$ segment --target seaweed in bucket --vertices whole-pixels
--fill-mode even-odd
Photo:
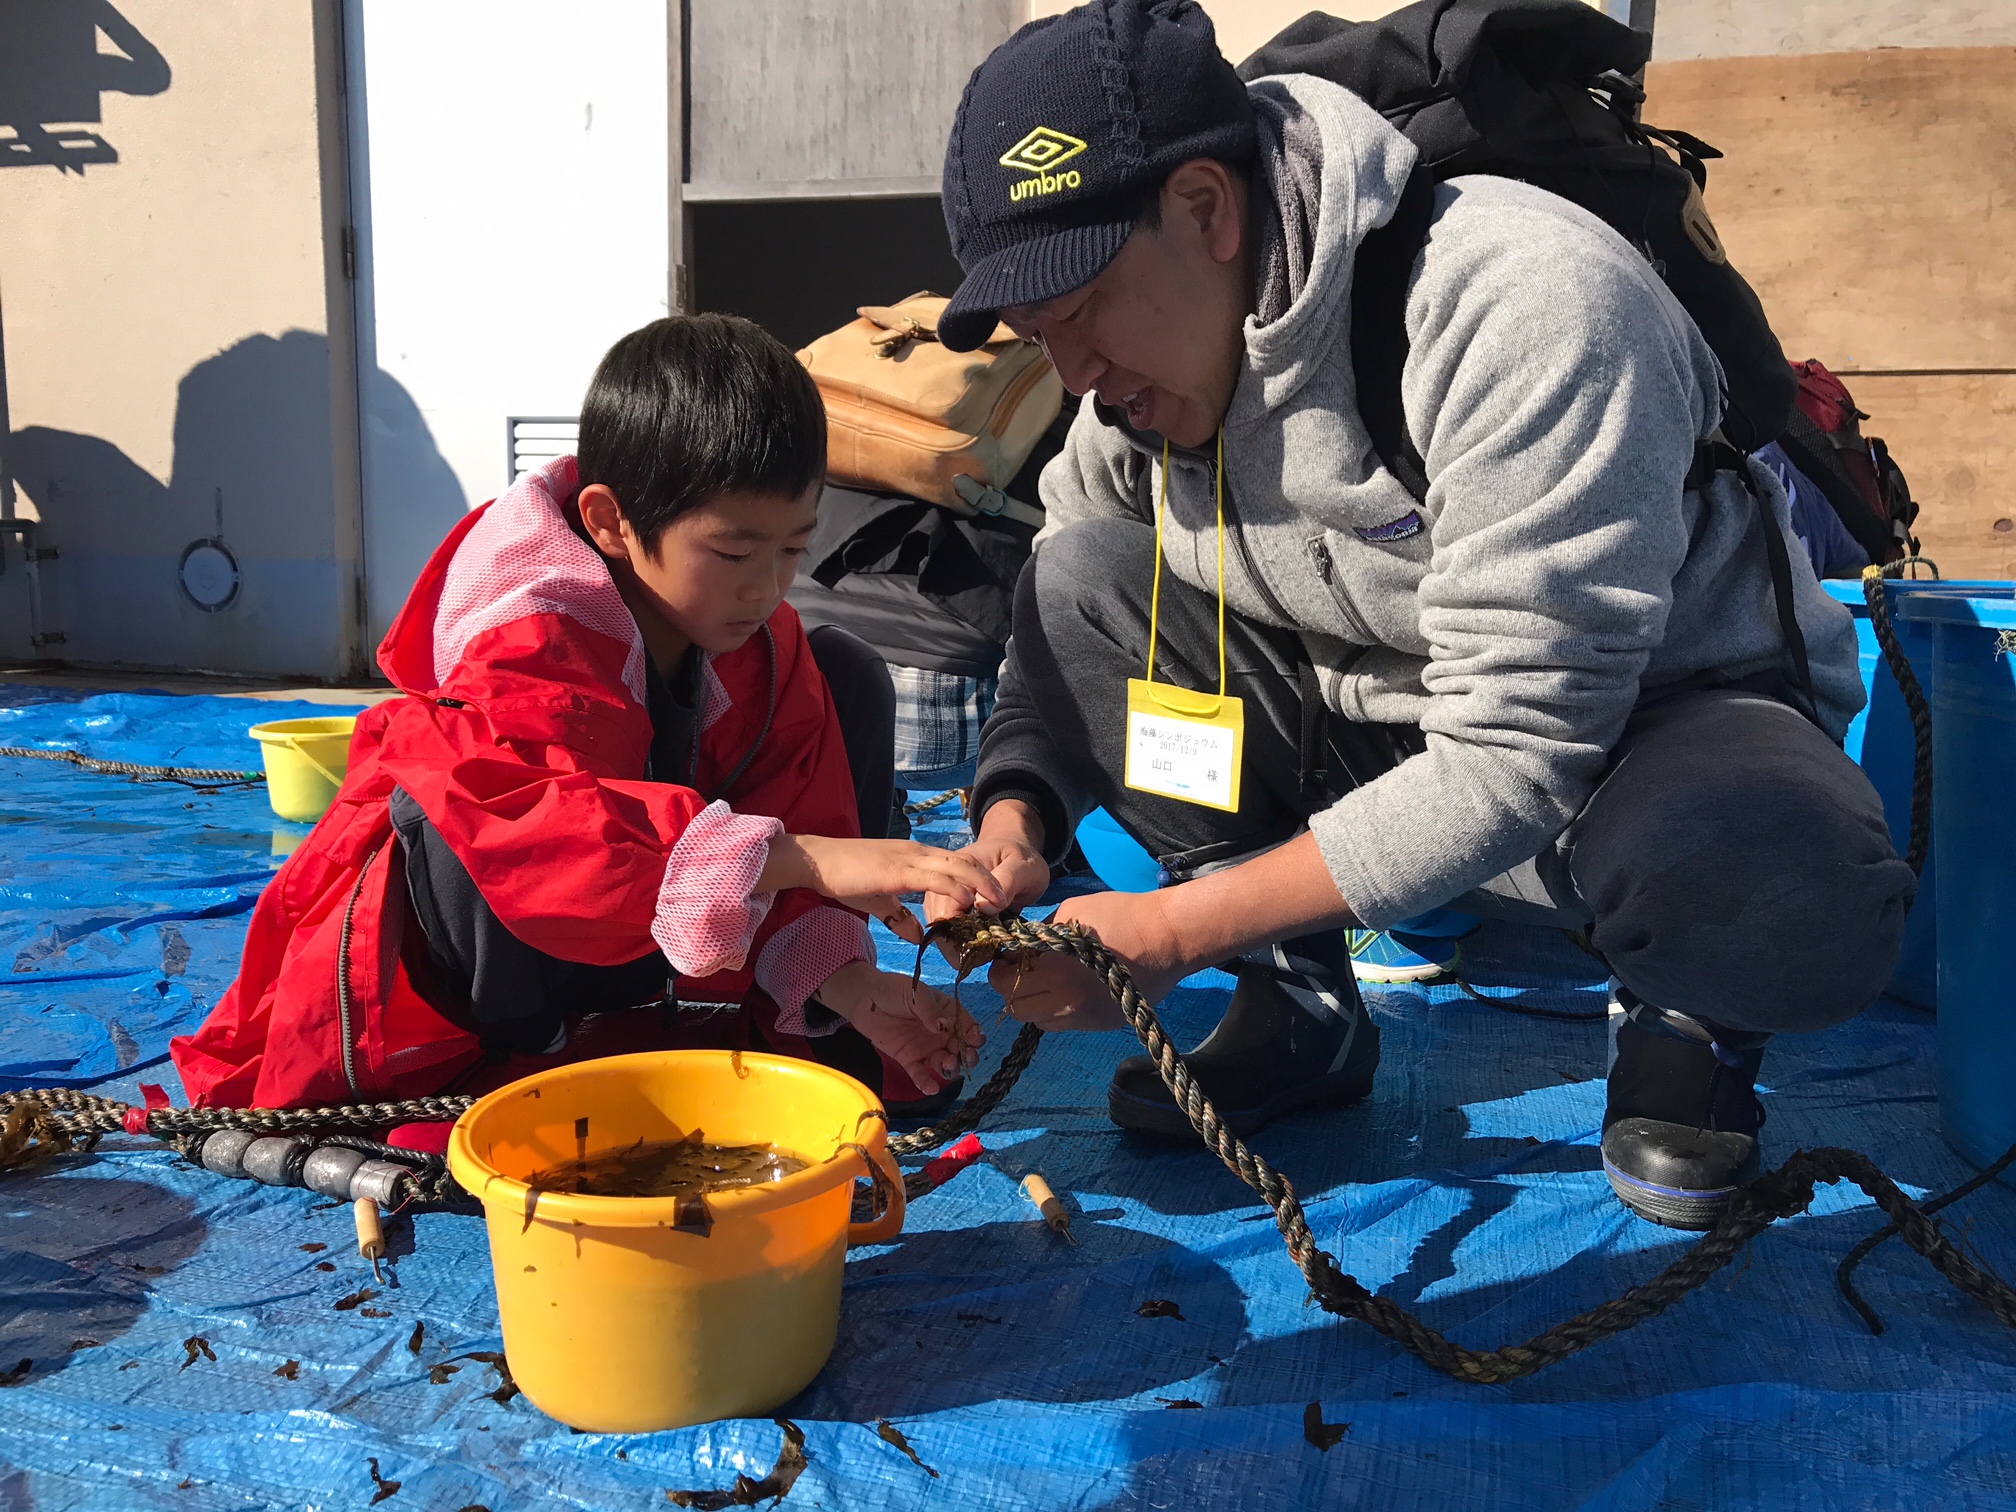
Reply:
[[[687,1197],[777,1181],[806,1168],[808,1162],[768,1145],[709,1145],[697,1130],[677,1140],[638,1140],[631,1145],[580,1157],[534,1174],[527,1182],[532,1191],[608,1197]]]

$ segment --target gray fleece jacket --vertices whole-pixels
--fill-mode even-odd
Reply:
[[[1378,462],[1356,405],[1349,322],[1353,259],[1364,234],[1390,218],[1417,155],[1409,142],[1347,90],[1303,75],[1254,83],[1255,105],[1281,149],[1263,154],[1255,191],[1274,194],[1290,242],[1291,295],[1276,291],[1284,257],[1262,248],[1262,312],[1245,324],[1245,360],[1224,425],[1228,508],[1227,599],[1234,612],[1299,631],[1333,710],[1353,719],[1420,724],[1428,748],[1309,820],[1336,884],[1361,920],[1383,926],[1443,903],[1540,852],[1584,806],[1640,694],[1708,672],[1740,677],[1785,665],[1758,508],[1733,472],[1683,493],[1694,446],[1720,422],[1721,370],[1698,330],[1644,258],[1590,213],[1518,181],[1466,176],[1439,187],[1430,235],[1411,277],[1405,317],[1411,348],[1401,383],[1405,415],[1431,484],[1421,506]],[[1103,422],[1088,403],[1041,483],[1050,536],[1080,520],[1119,515],[1152,521],[1162,442]],[[1823,592],[1795,540],[1789,546],[1822,724],[1838,739],[1863,700],[1850,615]],[[1216,591],[1212,460],[1200,451],[1171,457],[1165,551],[1168,568],[1189,583]],[[1774,475],[1758,466],[1753,474],[1789,540],[1789,506]]]

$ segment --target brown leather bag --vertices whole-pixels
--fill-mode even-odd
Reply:
[[[797,354],[814,378],[825,402],[829,431],[828,476],[838,484],[915,496],[962,514],[1003,513],[1040,522],[1039,513],[1001,493],[1059,412],[1064,390],[1042,350],[999,324],[982,349],[969,353],[950,352],[936,340],[936,323],[949,300],[921,292],[889,307],[861,307],[856,320],[817,340]]]

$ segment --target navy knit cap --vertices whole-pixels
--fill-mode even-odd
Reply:
[[[940,341],[951,350],[973,350],[987,340],[1003,307],[1038,303],[1078,289],[1098,276],[1134,231],[1146,194],[1183,162],[1202,157],[1243,164],[1255,151],[1255,125],[1246,87],[1220,53],[1211,21],[1195,0],[1093,0],[1065,13],[1031,22],[995,50],[971,75],[952,127],[943,179],[943,205],[953,251],[967,276],[937,324]]]

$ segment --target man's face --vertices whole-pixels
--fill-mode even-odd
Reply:
[[[1244,184],[1215,162],[1201,161],[1178,168],[1163,191],[1163,226],[1137,229],[1105,270],[1089,284],[1053,300],[1000,312],[1011,330],[1042,345],[1067,388],[1079,395],[1090,393],[1122,412],[1132,429],[1160,434],[1178,446],[1201,447],[1213,437],[1230,403],[1244,352],[1243,323],[1252,301],[1250,263],[1246,253]]]

